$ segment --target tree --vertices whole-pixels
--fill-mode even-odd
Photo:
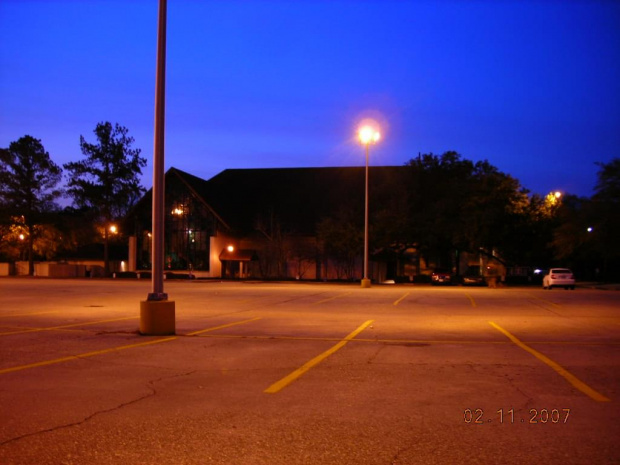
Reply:
[[[595,163],[601,168],[597,174],[598,179],[595,188],[595,200],[607,202],[617,205],[620,205],[620,158],[617,157],[608,163]]]
[[[460,251],[478,251],[482,249],[490,253],[497,249],[502,256],[517,259],[513,245],[515,226],[522,220],[527,204],[527,196],[517,180],[499,170],[487,161],[473,162],[462,158],[457,152],[449,151],[440,156],[425,153],[407,163],[410,168],[407,230],[412,242],[416,244],[422,255],[434,257],[438,266],[451,267]]]
[[[54,200],[62,194],[61,190],[56,188],[62,177],[62,169],[52,161],[39,140],[27,135],[10,144],[9,148],[0,150],[0,200],[5,217],[4,222],[9,224],[11,216],[20,218],[26,229],[28,258],[28,275],[34,275],[34,247],[38,232],[43,229],[35,227],[42,221],[44,215],[55,208]]]
[[[579,197],[572,195],[564,195],[558,205],[554,207],[555,222],[552,245],[555,259],[571,267],[581,279],[605,279],[616,280],[620,275],[620,247],[617,238],[620,227],[620,159],[616,158],[608,163],[596,163],[601,168],[598,172],[594,195],[590,198]]]
[[[528,203],[527,191],[522,188],[517,180],[502,172],[485,160],[475,163],[465,193],[466,197],[460,212],[462,228],[462,234],[457,244],[466,250],[475,250],[481,247],[487,251],[498,250],[503,259],[517,263],[524,263],[524,248],[517,246],[523,230],[522,226],[526,218]]]
[[[336,274],[338,279],[354,279],[355,264],[363,247],[363,230],[354,218],[349,210],[341,210],[339,214],[334,218],[328,217],[323,219],[317,226],[317,237],[322,244],[325,257],[331,259],[336,268]],[[324,273],[327,277],[327,268]]]
[[[618,279],[620,275],[620,245],[618,241],[618,232],[620,228],[620,158],[616,157],[608,163],[596,163],[600,168],[597,174],[597,181],[594,194],[591,200],[588,222],[588,236],[599,255],[599,266],[602,276],[611,279]]]
[[[74,204],[79,208],[87,208],[93,211],[103,229],[104,245],[104,263],[105,273],[109,273],[109,233],[113,222],[123,217],[145,191],[138,180],[141,170],[146,164],[146,159],[140,156],[141,149],[133,149],[134,138],[128,135],[128,129],[118,124],[113,125],[108,122],[98,123],[94,131],[98,143],[92,144],[87,142],[84,137],[80,136],[81,151],[87,158],[81,161],[68,163],[63,166],[69,173],[68,192],[73,198]]]

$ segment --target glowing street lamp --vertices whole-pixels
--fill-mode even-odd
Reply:
[[[359,129],[358,134],[360,141],[363,145],[367,146],[371,143],[377,143],[381,136],[380,133],[370,126],[365,126]]]
[[[358,130],[358,136],[360,141],[365,147],[366,164],[365,173],[365,215],[364,238],[364,254],[363,277],[361,281],[361,288],[367,288],[371,287],[371,282],[368,276],[368,251],[369,247],[368,240],[368,227],[369,207],[368,209],[369,197],[368,189],[369,181],[369,148],[370,144],[377,143],[381,137],[380,132],[371,126],[367,125],[362,127]]]
[[[556,192],[550,192],[545,198],[545,202],[548,207],[554,207],[560,204],[561,198],[563,194],[559,191],[554,191]]]

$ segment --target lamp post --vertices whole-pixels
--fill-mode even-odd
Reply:
[[[175,333],[175,302],[168,300],[168,295],[164,292],[163,279],[164,231],[164,171],[165,93],[167,0],[159,0],[158,19],[155,107],[153,172],[152,233],[152,292],[148,294],[147,300],[140,303],[140,333],[144,335],[163,335]]]
[[[369,201],[369,146],[373,143],[377,143],[380,138],[380,134],[377,130],[370,126],[364,126],[359,129],[358,134],[359,140],[365,147],[365,155],[366,159],[365,170],[365,209],[364,244],[364,253],[363,276],[361,283],[362,288],[371,288],[371,281],[368,277],[368,253],[369,245],[368,241],[369,231],[369,207],[368,209]]]

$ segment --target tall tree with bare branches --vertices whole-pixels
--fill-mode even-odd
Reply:
[[[34,247],[37,231],[36,225],[40,223],[43,216],[55,208],[55,200],[63,193],[56,187],[62,178],[62,169],[52,161],[39,139],[26,135],[14,142],[11,142],[8,149],[0,149],[0,202],[4,222],[10,222],[11,218],[16,218],[26,227],[27,233],[24,239],[27,245],[28,257],[28,275],[34,275]]]
[[[96,143],[88,143],[84,137],[80,135],[80,148],[86,160],[64,164],[64,168],[69,172],[68,191],[77,207],[91,209],[103,227],[104,243],[104,261],[105,273],[109,274],[109,238],[111,225],[125,215],[146,190],[140,185],[139,177],[141,170],[146,164],[146,159],[139,156],[142,150],[132,148],[135,139],[128,135],[128,129],[118,124],[113,125],[109,122],[100,122],[95,129]]]

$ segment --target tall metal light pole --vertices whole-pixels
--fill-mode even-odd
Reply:
[[[163,279],[164,231],[164,189],[164,146],[165,124],[165,96],[167,0],[159,0],[157,57],[154,134],[152,222],[152,292],[148,294],[147,300],[140,303],[140,333],[146,335],[175,334],[175,302],[168,300],[168,295],[164,292]]]
[[[166,44],[167,0],[159,0],[158,35],[156,81],[155,110],[154,135],[152,219],[152,237],[153,241],[152,262],[152,292],[148,295],[148,300],[167,300],[167,296],[164,292],[163,279],[163,252],[164,199],[165,194],[164,175],[165,121],[165,88],[166,66]]]
[[[365,169],[365,209],[364,244],[364,253],[363,276],[361,283],[361,288],[371,288],[371,281],[368,277],[368,254],[369,244],[368,240],[369,234],[369,154],[369,147],[371,143],[376,143],[380,138],[380,134],[377,130],[370,126],[364,126],[358,130],[358,136],[360,141],[365,147],[366,162]]]

